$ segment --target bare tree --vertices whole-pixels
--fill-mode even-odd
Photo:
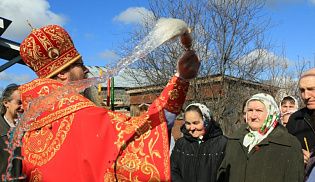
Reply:
[[[245,79],[253,81],[261,81],[262,75],[268,67],[266,63],[266,53],[270,49],[270,44],[266,44],[264,34],[269,27],[269,18],[263,14],[264,0],[200,0],[196,1],[188,0],[149,0],[150,8],[154,15],[155,21],[161,17],[169,17],[182,19],[189,25],[192,30],[193,41],[193,48],[197,53],[202,63],[199,74],[200,77],[205,77],[211,75],[221,75],[223,81],[219,82],[210,79],[206,82],[210,90],[216,87],[218,83],[221,91],[208,98],[200,91],[201,86],[197,80],[193,81],[191,90],[192,94],[192,101],[206,103],[211,109],[214,115],[222,126],[227,135],[237,126],[234,126],[238,120],[238,114],[242,111],[242,102],[252,94],[260,91],[246,87],[240,87],[238,82]],[[130,70],[130,76],[136,79],[140,73],[145,76],[150,84],[158,84],[167,81],[176,68],[176,61],[183,51],[182,47],[178,41],[165,44],[144,59],[135,63],[131,68],[136,68],[136,72]],[[133,40],[127,41],[130,48],[130,42],[136,43],[144,37],[152,27],[152,19],[148,19],[143,27],[139,27],[131,32]],[[227,82],[225,78],[226,75],[233,78],[233,82],[229,81]],[[275,70],[280,66],[275,63]],[[263,90],[267,92],[272,92],[272,90]]]
[[[295,62],[288,60],[284,50],[286,49],[282,48],[282,52],[277,55],[268,53],[270,55],[265,57],[267,58],[265,59],[267,67],[259,79],[260,81],[268,84],[277,86],[279,88],[277,93],[275,97],[279,104],[282,98],[289,95],[293,96],[298,99],[301,105],[302,101],[299,99],[300,93],[298,83],[300,77],[303,72],[312,67],[311,61],[304,58],[298,58]]]

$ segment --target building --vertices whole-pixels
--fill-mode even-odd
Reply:
[[[219,122],[224,132],[228,135],[238,127],[243,121],[243,115],[242,104],[252,95],[261,92],[267,93],[274,96],[278,93],[279,88],[270,85],[243,79],[228,76],[216,75],[209,76],[203,77],[192,81],[186,99],[185,106],[192,102],[200,102],[207,105],[210,109],[215,120]],[[140,87],[128,88],[126,92],[130,98],[130,114],[132,116],[139,112],[138,106],[142,103],[152,103],[156,97],[158,97],[164,87],[164,84],[158,85]]]
[[[129,94],[126,93],[127,89],[133,88],[139,86],[139,84],[129,77],[125,70],[121,70],[118,75],[114,76],[114,106],[112,107],[111,108],[117,111],[128,111],[128,115],[129,114],[130,106],[130,98]],[[101,72],[102,72],[102,76],[106,76],[107,71],[108,73],[108,68],[103,66],[85,66],[89,69],[89,73],[88,76],[91,77],[99,77]],[[107,97],[107,83],[104,83],[100,84],[100,88],[101,89],[95,87],[98,91],[94,93],[98,94],[102,101],[101,101],[103,105],[107,106],[107,99],[109,99],[109,97]]]

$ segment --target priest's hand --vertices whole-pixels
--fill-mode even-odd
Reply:
[[[200,62],[198,57],[195,52],[196,51],[190,50],[188,50],[183,53],[183,54],[179,59],[177,63],[177,71],[176,75],[180,77],[180,78],[187,79],[187,80],[195,78],[197,76],[200,65]]]

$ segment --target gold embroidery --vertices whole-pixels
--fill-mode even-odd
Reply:
[[[114,173],[112,173],[107,171],[104,176],[104,182],[117,182],[115,178],[115,177]],[[117,174],[117,178],[119,179],[119,182],[130,182],[130,179],[129,178],[124,176],[125,175]],[[137,180],[133,182],[137,182],[140,180]]]
[[[170,160],[169,162],[169,157],[165,157],[165,156],[169,156],[169,150],[168,135],[166,123],[165,117],[163,112],[159,112],[159,120],[162,124],[161,125],[162,127],[160,128],[162,135],[163,146],[164,166],[169,166]],[[162,110],[164,106],[165,101],[161,100],[161,96],[160,98],[156,99],[154,103],[158,109],[158,110]],[[170,176],[170,169],[168,169],[164,168],[164,175],[166,176]],[[163,97],[162,97],[162,98],[166,99]],[[157,130],[156,132],[158,132]]]
[[[28,146],[29,151],[33,152],[34,153],[41,153],[47,150],[48,146],[50,145],[53,138],[53,134],[50,129],[48,125],[47,127],[43,127],[42,129],[34,131],[34,132],[24,134],[26,135]]]
[[[119,131],[120,131],[118,135],[118,139],[117,140],[114,144],[117,146],[118,150],[123,146],[126,144],[124,140],[124,135],[126,135],[130,134],[135,131],[135,127],[132,125],[125,125],[125,123],[127,120],[127,116],[123,115],[123,114],[111,112],[109,110],[108,114],[111,119],[112,124],[114,125],[116,130]]]
[[[62,45],[64,46],[60,46],[61,52],[63,52],[67,50],[68,49],[73,46],[72,42],[70,38],[65,31],[60,28],[56,26],[54,29],[45,27],[45,31],[48,35],[49,34],[51,39],[54,40],[57,45]]]
[[[115,181],[116,176],[119,181],[138,181],[142,180],[151,181],[155,181],[168,180],[170,177],[170,169],[169,148],[167,127],[164,112],[165,109],[171,112],[179,112],[185,99],[185,96],[189,86],[189,82],[182,81],[175,77],[173,77],[167,85],[160,96],[153,102],[149,110],[150,115],[133,118],[124,118],[114,113],[109,114],[112,123],[115,127],[118,134],[115,143],[118,148],[120,147],[123,149],[117,159],[115,164],[113,164],[111,168],[105,172],[104,181]],[[125,128],[129,129],[125,132]],[[137,135],[134,134],[134,129]],[[134,137],[130,139],[127,137]],[[130,141],[124,141],[128,139]]]
[[[177,89],[173,89],[174,90],[170,90],[168,93],[169,97],[171,100],[175,100],[179,98],[179,94]]]
[[[32,105],[32,109],[28,111],[30,116],[36,115],[37,118],[32,118],[27,122],[30,123],[30,130],[34,130],[42,127],[56,120],[85,107],[95,106],[93,103],[84,97],[78,94],[69,94],[65,95],[59,101],[55,98],[49,98],[42,99],[37,105]],[[29,83],[24,85],[20,86],[19,90],[21,91],[23,107],[28,108],[28,103],[37,98],[41,96],[45,96],[49,94],[54,90],[58,89],[62,85],[58,82],[50,79],[36,79]],[[41,111],[42,105],[46,105],[49,107],[45,111]],[[40,111],[43,113],[36,113]],[[36,94],[33,93],[36,92]],[[40,116],[37,115],[40,114]]]
[[[58,102],[58,107],[59,109],[63,107],[65,105],[70,105],[76,101],[85,101],[85,98],[79,97],[79,95],[74,95],[68,98],[67,97],[60,99],[59,104]]]
[[[121,159],[121,163],[125,170],[129,171],[131,173],[135,171],[139,170],[141,163],[141,161],[136,154],[132,153],[128,153]]]
[[[25,93],[31,90],[32,90],[37,87],[41,85],[43,85],[53,82],[49,79],[35,79],[37,80],[33,80],[31,83],[27,84],[24,84],[19,87],[19,91],[20,89],[22,93]]]
[[[44,96],[49,94],[49,87],[47,86],[43,86],[37,94],[40,96]]]
[[[47,75],[44,77],[48,78],[52,77],[54,75],[70,65],[74,62],[81,58],[81,54],[80,56],[77,51],[73,48],[74,49],[69,50],[69,52],[65,53],[53,62],[53,64],[50,64],[43,68],[37,72],[40,75]]]
[[[90,102],[80,102],[62,109],[56,111],[38,120],[31,123],[31,125],[30,130],[34,130],[42,127],[60,118],[64,117],[64,116],[74,112],[83,108],[85,108],[90,106],[94,106],[94,104]]]
[[[40,43],[43,47],[46,50],[53,46],[51,42],[51,40],[50,42],[47,36],[46,37],[45,31],[44,31],[40,29],[37,30],[39,31],[33,31],[33,33],[40,42]]]
[[[160,181],[160,172],[155,165],[156,161],[162,158],[162,154],[158,151],[162,150],[156,145],[158,141],[162,137],[164,141],[163,142],[163,149],[162,149],[164,157],[168,158],[168,141],[167,129],[165,121],[163,112],[159,112],[160,114],[159,120],[163,123],[156,127],[152,130],[149,129],[145,130],[150,124],[149,116],[136,117],[130,119],[122,117],[118,114],[112,113],[109,115],[113,124],[118,132],[118,136],[117,140],[115,144],[119,147],[118,145],[125,144],[127,141],[122,140],[127,138],[129,138],[125,136],[132,131],[139,131],[138,128],[143,126],[145,127],[141,130],[142,134],[135,136],[131,143],[128,144],[126,148],[121,155],[117,160],[117,176],[120,181],[139,181],[139,178],[146,176],[145,178],[149,181]],[[114,173],[108,171],[104,176],[104,181],[113,181],[114,177]],[[124,132],[124,128],[129,128],[128,132]],[[165,168],[164,175],[168,173],[165,171],[170,170]],[[160,132],[161,134],[166,136],[161,136],[160,137]],[[165,165],[165,161],[163,161],[163,165]],[[112,168],[113,170],[114,166],[113,164]],[[160,109],[162,108],[160,105]]]
[[[54,47],[49,48],[47,51],[48,55],[52,60],[53,58],[53,60],[58,58],[60,54],[58,49]]]
[[[75,48],[71,39],[67,32],[62,28],[56,25],[48,25],[48,26],[38,29],[33,30],[31,34],[21,43],[20,48],[20,54],[23,59],[36,73],[40,77],[44,77],[48,78],[56,74],[66,67],[72,63],[76,61],[81,57]]]
[[[163,93],[159,98],[159,100],[162,102],[160,103],[165,103],[164,109],[174,113],[179,113],[182,107],[182,105],[184,102],[186,94],[188,90],[189,84],[189,82],[184,81],[176,77],[173,77],[168,84],[166,89],[163,90],[168,92],[165,95],[169,96],[167,97],[163,96]],[[165,100],[168,99],[169,99],[169,101]]]
[[[31,173],[30,180],[30,182],[42,182],[43,180],[42,175],[38,169],[36,167],[35,170],[34,169]]]
[[[163,141],[163,155],[165,156],[169,156],[169,148],[168,137],[167,126],[163,126],[165,127],[161,129]],[[164,114],[165,113],[159,112],[159,118],[162,123],[166,123],[166,122]],[[167,165],[169,168],[170,160],[169,162],[169,157],[164,157],[164,164],[165,168]],[[170,176],[170,169],[168,168],[169,169],[164,168],[164,175],[166,176]],[[157,102],[156,104],[160,111],[162,109],[162,105]]]
[[[60,122],[57,133],[53,136],[53,132],[47,127],[40,128],[39,131],[31,131],[26,133],[24,137],[25,138],[24,149],[25,155],[25,159],[32,164],[35,165],[41,166],[45,164],[51,160],[55,155],[57,151],[61,148],[61,146],[66,138],[67,135],[70,130],[75,115],[73,112],[73,114],[66,116],[62,118],[55,122]],[[32,142],[37,140],[41,142],[35,144]],[[48,137],[45,141],[44,138],[48,136]]]

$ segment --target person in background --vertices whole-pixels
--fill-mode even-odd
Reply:
[[[292,96],[286,96],[281,100],[280,105],[280,110],[281,114],[280,116],[281,124],[284,126],[286,126],[288,122],[288,120],[292,113],[296,112],[298,109],[298,101]]]
[[[184,121],[185,123],[181,128],[184,137],[178,139],[176,142],[171,155],[171,173],[172,181],[176,182],[179,181],[185,181],[189,182],[193,181],[204,182],[212,182],[216,181],[217,171],[224,156],[224,153],[227,140],[218,124],[212,119],[210,111],[205,105],[198,103],[194,103],[187,106],[184,112]]]
[[[249,99],[245,99],[243,102],[242,107],[242,113],[241,122],[242,120],[245,124],[246,122],[246,104],[248,100]]]
[[[19,85],[15,84],[9,84],[4,90],[2,93],[1,100],[1,105],[0,110],[1,114],[0,119],[0,136],[1,134],[0,143],[0,180],[1,182],[2,175],[6,174],[7,167],[8,163],[8,159],[9,155],[8,151],[3,150],[7,148],[8,136],[9,132],[11,131],[10,129],[15,127],[17,123],[18,115],[19,113],[23,113],[22,102],[21,103],[20,93],[18,89]],[[13,177],[17,177],[21,174],[22,166],[22,161],[18,159],[13,159],[12,165],[13,165],[11,173],[12,178]],[[21,156],[21,150],[19,146],[14,152],[14,155],[19,156]]]
[[[138,115],[141,115],[148,111],[148,109],[150,105],[146,103],[143,103],[139,105],[139,107],[138,105],[140,114]]]
[[[301,95],[301,97],[306,107],[300,109],[291,115],[289,119],[288,123],[286,127],[291,134],[297,137],[301,144],[303,149],[304,158],[304,162],[306,165],[305,170],[306,178],[315,166],[315,157],[314,153],[315,149],[315,68],[311,68],[313,69],[308,70],[301,75],[299,82],[299,88]],[[312,160],[309,159],[312,158]]]
[[[181,112],[177,117],[171,130],[171,134],[170,149],[170,153],[172,152],[175,145],[175,143],[179,138],[183,137],[183,133],[182,133],[180,128],[182,127],[184,123],[183,118],[183,112]]]
[[[161,94],[150,106],[147,112],[138,117],[130,117],[118,112],[111,111],[97,106],[89,100],[75,92],[67,92],[76,88],[78,82],[73,81],[84,79],[88,71],[85,67],[81,56],[75,48],[71,38],[65,29],[57,25],[49,25],[33,30],[20,45],[20,53],[23,60],[29,67],[35,71],[39,78],[20,86],[21,95],[23,106],[27,106],[42,97],[41,103],[50,105],[31,104],[25,112],[29,115],[33,113],[38,115],[35,120],[32,116],[28,122],[30,129],[24,134],[22,152],[24,157],[23,164],[23,170],[30,181],[79,181],[170,181],[170,165],[167,125],[173,121],[184,103],[189,84],[189,80],[195,78],[198,72],[200,63],[196,53],[192,50],[186,50],[177,63],[177,72],[164,88]],[[62,92],[62,96],[53,97],[57,92]],[[38,113],[45,106],[50,108]],[[67,83],[72,82],[71,88]]]
[[[172,136],[174,140],[175,143],[179,138],[183,137],[183,133],[181,132],[181,128],[184,124],[184,112],[182,111],[177,117],[174,123],[174,126],[172,128]]]
[[[246,107],[246,123],[228,139],[225,156],[218,172],[218,181],[222,182],[296,182],[302,182],[304,175],[303,155],[299,141],[286,130],[283,126],[278,124],[280,112],[278,107],[273,97],[267,94],[261,93],[252,96],[247,102]]]

